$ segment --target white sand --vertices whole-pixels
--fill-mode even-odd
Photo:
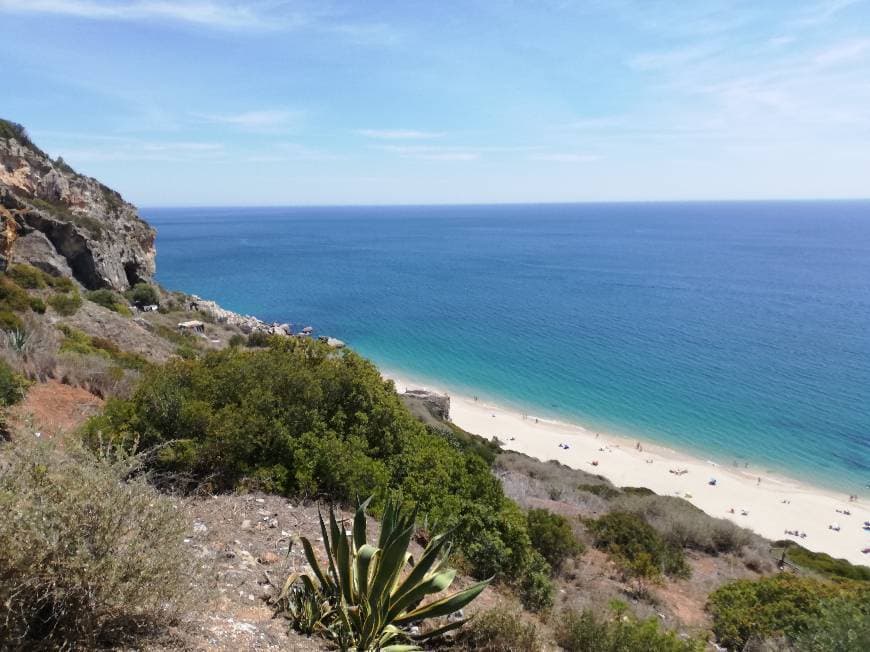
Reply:
[[[811,550],[824,552],[857,564],[870,565],[870,555],[860,552],[870,546],[870,532],[863,530],[864,521],[870,521],[870,504],[865,500],[849,503],[848,496],[809,486],[790,479],[712,463],[640,440],[642,451],[636,449],[637,440],[627,440],[602,432],[598,435],[579,426],[542,419],[479,401],[430,386],[431,390],[451,394],[450,416],[453,422],[466,431],[489,438],[496,436],[509,449],[543,460],[556,460],[571,467],[604,476],[616,486],[647,487],[659,494],[683,497],[710,515],[729,519],[771,540],[792,539]],[[399,393],[411,388],[428,388],[422,384],[405,381],[390,373],[386,375],[394,380]],[[805,532],[806,538],[785,535],[786,530]],[[680,476],[670,473],[671,469],[688,471]],[[839,524],[840,532],[828,528],[830,524]],[[712,477],[717,481],[715,487],[707,484]],[[852,515],[845,515],[835,510],[848,510]],[[569,445],[567,450],[558,447],[560,443]]]

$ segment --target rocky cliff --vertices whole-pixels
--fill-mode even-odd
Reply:
[[[117,193],[92,178],[78,174],[60,159],[54,160],[33,144],[20,125],[0,119],[0,219],[3,227],[0,231],[0,272],[10,263],[28,263],[54,275],[71,276],[88,289],[107,288],[123,290],[140,281],[150,281],[155,269],[155,231],[138,216],[136,209]]]

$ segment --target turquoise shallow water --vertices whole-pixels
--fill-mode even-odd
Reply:
[[[736,460],[840,490],[865,493],[870,479],[870,202],[737,202],[709,203],[430,207],[143,209],[142,213],[158,230],[158,279],[164,285],[215,299],[226,307],[272,320],[308,324],[344,340],[386,368],[545,415],[646,438],[727,463]]]

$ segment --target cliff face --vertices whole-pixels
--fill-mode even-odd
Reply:
[[[3,223],[0,232],[0,272],[10,263],[28,263],[55,275],[71,276],[88,289],[109,288],[123,291],[138,281],[149,281],[155,270],[155,231],[139,217],[134,206],[124,201],[120,195],[92,178],[76,173],[60,159],[53,161],[28,139],[22,127],[0,119],[0,219]]]

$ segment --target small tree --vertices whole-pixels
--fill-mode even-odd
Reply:
[[[152,305],[159,305],[159,295],[155,287],[145,282],[141,282],[134,285],[128,292],[128,299],[137,306]]]
[[[582,552],[583,547],[575,536],[568,520],[545,509],[531,509],[527,514],[527,519],[529,535],[534,547],[547,561],[554,572],[558,571],[566,559]]]

